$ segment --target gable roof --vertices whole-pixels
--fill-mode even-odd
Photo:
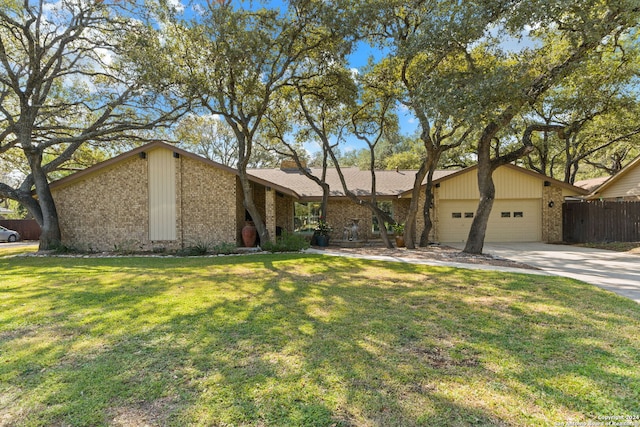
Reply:
[[[574,182],[574,186],[582,188],[590,192],[594,191],[610,178],[612,176],[604,176],[606,177],[590,178],[592,179],[581,180]]]
[[[540,173],[511,164],[499,166],[502,167],[508,168],[544,181],[549,181],[552,185],[572,191],[577,192],[575,193],[584,195],[588,194],[588,191],[582,188],[563,182]],[[479,166],[474,165],[447,175],[437,178],[434,176],[433,185],[440,183],[456,177],[476,170]],[[408,190],[401,195],[401,197],[406,197],[411,195],[411,190]]]
[[[599,193],[613,185],[621,179],[631,171],[637,166],[640,165],[640,155],[633,160],[626,166],[619,171],[614,175],[605,179],[603,183],[599,187],[595,188],[587,198],[590,199],[597,198]]]
[[[297,169],[258,168],[247,170],[249,180],[258,184],[269,187],[294,198],[309,201],[322,199],[322,188]],[[147,151],[162,148],[222,170],[238,176],[236,169],[160,141],[155,141],[129,151],[58,180],[50,184],[52,189],[69,185],[83,178]],[[410,197],[417,170],[377,170],[376,175],[376,188],[378,197],[385,198]],[[371,172],[354,167],[341,169],[348,187],[353,193],[360,197],[371,197]],[[542,180],[551,182],[556,186],[568,189],[582,195],[589,194],[587,190],[511,164],[503,165]],[[330,187],[330,197],[346,197],[336,169],[328,167],[326,181]],[[433,179],[434,185],[476,169],[478,165],[459,170],[435,170]],[[318,177],[322,175],[322,168],[308,168],[309,172]],[[640,161],[640,156],[631,163],[633,164]]]
[[[182,156],[187,157],[238,176],[238,172],[236,169],[200,156],[166,143],[159,141],[155,141],[134,149],[75,173],[55,181],[50,184],[51,189],[69,185],[82,178],[108,168],[127,159],[137,156],[141,153],[160,148],[168,149]],[[248,175],[251,181],[262,185],[271,187],[278,191],[296,198],[300,196],[288,187],[279,185],[278,183],[267,181],[259,177]]]
[[[297,169],[252,169],[247,172],[253,176],[291,188],[295,192],[300,195],[300,199],[311,200],[320,200],[322,196],[322,188]],[[397,198],[400,194],[412,190],[417,170],[376,170],[376,193],[378,197]],[[371,171],[360,169],[356,167],[341,168],[349,190],[360,197],[371,197]],[[330,188],[330,197],[346,197],[336,169],[328,167],[326,178]],[[308,168],[308,170],[313,176],[322,177],[322,168]],[[456,171],[436,171],[435,176],[441,178]]]

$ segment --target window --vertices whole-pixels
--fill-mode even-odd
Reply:
[[[381,201],[377,202],[378,209],[379,208],[393,217],[393,203],[390,201]],[[372,216],[372,231],[375,233],[379,233],[380,229],[377,218],[374,213]],[[392,224],[387,224],[387,232],[393,232]]]
[[[310,202],[302,203],[294,202],[294,232],[305,233],[309,233],[313,232],[320,218],[321,203],[315,202]]]
[[[467,218],[472,218],[474,217],[474,213],[472,212],[465,212],[464,217]]]
[[[453,212],[452,214],[452,218],[462,218],[462,213],[460,212]]]
[[[511,216],[511,212],[501,212],[501,217],[504,218],[510,218]]]
[[[513,212],[513,217],[516,218],[523,218],[523,212]]]

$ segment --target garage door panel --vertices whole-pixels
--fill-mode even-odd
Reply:
[[[514,199],[512,200],[498,200],[494,202],[493,208],[487,226],[485,242],[512,242],[541,241],[541,199]],[[439,202],[438,213],[438,240],[445,242],[463,242],[467,240],[468,235],[478,203],[476,200],[445,200]]]

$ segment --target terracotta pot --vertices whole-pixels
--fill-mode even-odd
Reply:
[[[251,247],[255,246],[257,235],[257,229],[252,221],[246,221],[245,226],[243,227],[241,232],[242,236],[243,243],[245,247]]]
[[[396,246],[399,247],[405,247],[405,243],[404,238],[403,236],[395,236]]]

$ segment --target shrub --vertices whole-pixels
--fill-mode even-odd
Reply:
[[[219,254],[231,254],[238,253],[237,247],[236,245],[232,243],[223,242],[213,247],[213,249],[214,253]]]
[[[72,246],[70,246],[66,245],[60,242],[57,243],[51,246],[51,249],[52,253],[57,254],[73,254],[82,252],[77,248]]]
[[[271,252],[296,252],[309,247],[310,245],[307,239],[303,236],[298,234],[294,234],[283,232],[282,236],[277,237],[275,242],[268,242],[262,245],[262,249]]]
[[[232,243],[223,242],[216,245],[207,241],[195,241],[190,245],[181,250],[177,251],[177,256],[202,256],[210,254],[229,254],[238,253],[237,246]]]
[[[114,253],[121,255],[130,255],[141,252],[144,247],[139,241],[135,240],[125,240],[118,244],[114,244]]]
[[[212,252],[212,243],[207,241],[200,240],[196,240],[186,247],[182,249],[177,251],[176,254],[180,256],[201,256],[206,255]]]

